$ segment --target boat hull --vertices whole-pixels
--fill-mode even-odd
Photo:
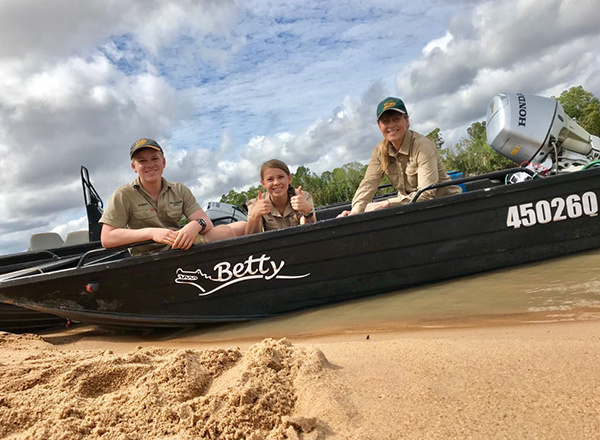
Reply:
[[[23,252],[7,255],[0,257],[0,275],[7,273],[25,269],[47,263],[78,255],[82,255],[89,250],[101,248],[100,241],[67,246],[45,250]],[[0,303],[0,331],[23,332],[33,332],[44,329],[64,327],[69,321],[64,317],[48,314],[7,304]]]
[[[17,307],[9,304],[0,303],[0,331],[6,331],[15,333],[32,332],[54,328],[64,328],[69,324],[69,320],[64,317],[53,315],[32,310],[21,307]]]
[[[0,301],[66,317],[72,320],[109,327],[178,327],[203,323],[260,319],[307,308],[401,289],[425,283],[557,257],[600,247],[600,229],[597,201],[600,197],[600,168],[586,171],[470,192],[460,195],[338,219],[334,218],[312,224],[202,245],[189,251],[175,251],[0,281]]]

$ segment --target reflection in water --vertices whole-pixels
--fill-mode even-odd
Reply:
[[[514,322],[538,322],[600,319],[600,275],[599,270],[600,250],[534,264],[466,277],[349,302],[256,322],[204,327],[195,331],[195,338],[221,339],[251,337],[275,337],[324,333],[364,331],[370,329],[392,329],[457,326]]]

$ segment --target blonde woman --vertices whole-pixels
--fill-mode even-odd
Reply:
[[[429,185],[450,180],[446,173],[437,147],[434,141],[410,129],[409,116],[404,103],[400,98],[388,97],[379,103],[377,110],[377,124],[384,139],[374,149],[364,177],[353,197],[351,211],[344,211],[338,216],[344,216],[393,207],[409,203],[416,191]],[[398,192],[397,196],[373,203],[373,198],[384,175],[388,177],[391,183]],[[460,187],[453,185],[425,192],[420,196],[419,201],[461,193]]]

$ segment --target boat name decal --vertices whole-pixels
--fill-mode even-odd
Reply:
[[[526,227],[569,219],[574,219],[585,215],[591,217],[598,216],[598,202],[596,194],[589,190],[582,195],[572,194],[565,197],[556,197],[550,200],[541,200],[534,203],[532,202],[511,206],[508,209],[506,221],[507,227],[512,227],[516,229],[522,226]]]
[[[178,268],[176,272],[175,284],[189,284],[194,286],[201,291],[200,296],[209,295],[232,284],[253,279],[263,279],[267,280],[278,279],[295,279],[307,277],[310,273],[299,275],[285,275],[281,273],[285,265],[285,261],[277,262],[270,259],[272,258],[264,254],[257,258],[251,255],[243,262],[232,264],[226,261],[220,262],[214,265],[212,274],[205,273],[200,269],[193,271],[188,271]]]

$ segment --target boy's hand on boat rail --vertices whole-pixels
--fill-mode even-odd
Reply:
[[[178,236],[178,232],[165,228],[153,228],[152,231],[152,237],[151,237],[154,242],[165,244],[173,246]]]
[[[172,249],[181,249],[186,250],[190,248],[194,243],[200,231],[201,227],[198,222],[192,221],[188,223],[178,231],[175,232],[176,237],[171,245]]]

